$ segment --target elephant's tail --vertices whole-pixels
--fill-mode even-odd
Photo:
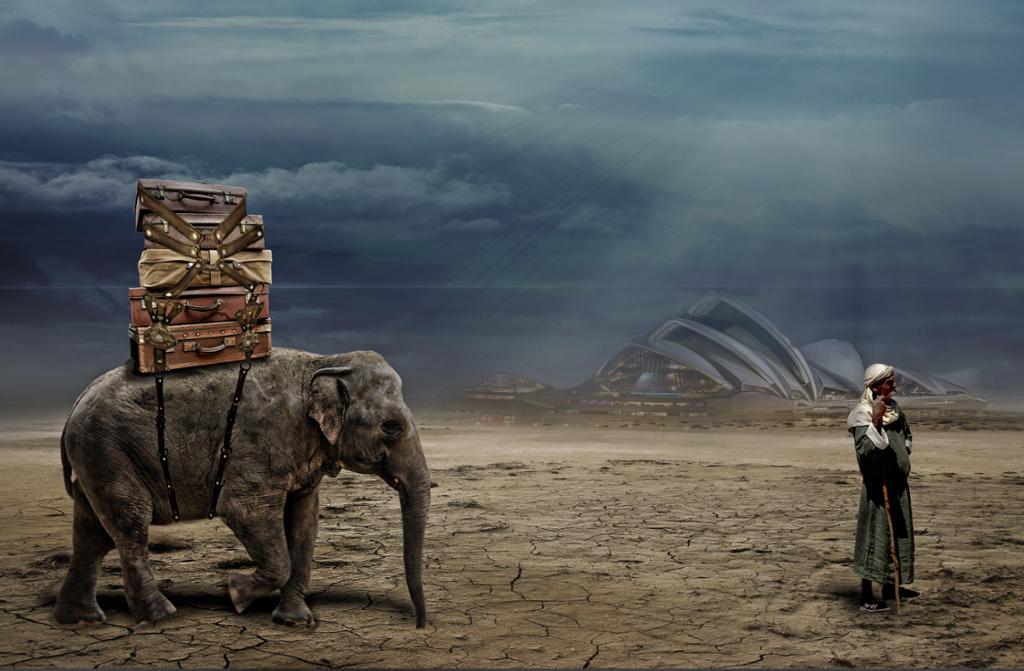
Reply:
[[[69,496],[74,498],[73,487],[73,467],[68,457],[66,444],[68,429],[77,408],[83,397],[87,393],[88,388],[80,393],[72,406],[67,419],[65,422],[60,438],[60,452],[65,489]]]
[[[63,472],[64,485],[67,493],[73,498],[72,481],[72,466],[69,460],[65,444],[65,437],[67,429],[66,424],[60,436],[60,453]]]

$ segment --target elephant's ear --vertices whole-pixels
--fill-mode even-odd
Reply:
[[[352,369],[348,367],[335,367],[316,370],[309,384],[309,391],[307,399],[307,408],[308,416],[315,420],[330,444],[334,445],[337,441],[343,423],[344,411],[348,401],[346,392],[340,378],[350,373]]]

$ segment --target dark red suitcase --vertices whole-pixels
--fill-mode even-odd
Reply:
[[[201,324],[234,321],[235,313],[245,305],[244,288],[239,286],[227,286],[225,287],[208,287],[185,290],[176,300],[185,305],[185,309],[171,321],[171,325],[188,324]],[[131,309],[131,325],[137,327],[147,327],[153,325],[142,301],[148,289],[140,287],[128,290]],[[269,286],[265,284],[257,284],[254,294],[263,306],[258,319],[269,319]]]
[[[166,370],[172,370],[245,360],[245,355],[237,346],[242,329],[237,321],[204,324],[188,324],[169,326],[177,341],[174,349],[166,351]],[[146,333],[150,327],[131,327],[129,332],[132,358],[138,373],[152,373],[154,369],[154,348],[146,342]],[[257,324],[254,330],[260,340],[251,358],[261,358],[269,356],[271,351],[271,323],[269,319]]]
[[[247,194],[246,188],[199,182],[188,182],[153,179],[141,179],[138,183],[158,201],[176,213],[190,213],[220,215],[220,219],[231,213]],[[137,196],[135,206],[135,218],[137,230],[142,232],[144,215],[151,212]]]

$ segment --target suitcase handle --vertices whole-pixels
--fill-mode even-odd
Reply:
[[[199,354],[211,354],[219,352],[230,346],[236,345],[236,338],[233,336],[224,336],[221,344],[210,347],[203,347],[198,340],[188,340],[184,342],[182,348],[184,352],[195,352]]]
[[[205,200],[213,203],[216,199],[215,195],[189,192],[182,192],[180,198],[182,199]]]
[[[221,309],[224,305],[224,301],[218,298],[213,304],[202,306],[198,305],[194,305],[185,300],[183,303],[185,310],[197,311],[200,312],[212,312]]]

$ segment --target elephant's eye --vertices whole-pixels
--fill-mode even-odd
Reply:
[[[402,423],[396,420],[387,420],[381,424],[381,428],[382,432],[389,436],[395,436],[401,433],[403,429]]]

